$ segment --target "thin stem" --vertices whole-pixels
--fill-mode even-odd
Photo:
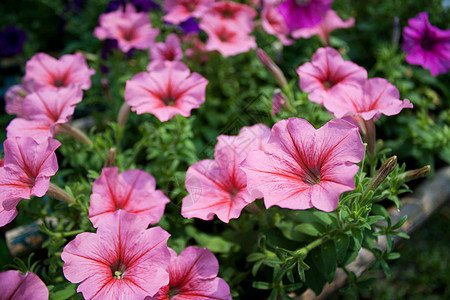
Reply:
[[[92,141],[87,137],[85,133],[84,133],[79,129],[72,125],[68,123],[64,123],[66,124],[59,124],[59,127],[60,131],[65,133],[73,137],[79,141],[89,146],[93,145],[92,144]]]

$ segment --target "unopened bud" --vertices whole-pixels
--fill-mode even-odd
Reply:
[[[104,164],[104,168],[114,167],[113,166],[115,165],[116,149],[114,148],[110,148],[110,151],[109,149],[108,154]]]
[[[75,199],[64,191],[64,190],[60,188],[52,183],[51,184],[50,182],[49,187],[45,195],[68,203],[72,203],[75,202]]]
[[[118,119],[118,125],[119,127],[123,127],[126,123],[130,112],[130,106],[126,103],[128,102],[124,102],[121,107],[119,112]]]
[[[288,84],[286,79],[282,71],[281,70],[273,61],[267,54],[263,49],[257,48],[256,53],[257,57],[261,62],[271,73],[275,78],[279,84],[282,89],[287,88]]]
[[[423,167],[418,169],[407,171],[404,176],[404,182],[407,182],[416,179],[424,177],[426,177],[429,173],[431,169],[430,165],[427,165]]]
[[[378,187],[395,168],[397,164],[397,156],[393,155],[395,156],[393,156],[386,160],[377,172],[370,183],[369,184],[367,191],[374,190]]]
[[[282,106],[286,105],[287,101],[287,97],[280,89],[276,89],[274,92],[272,103],[272,115],[275,115],[279,113],[281,109]]]

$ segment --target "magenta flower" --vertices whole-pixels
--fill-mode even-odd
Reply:
[[[403,33],[404,40],[402,46],[403,49],[406,53],[406,60],[409,64],[418,65],[430,70],[431,74],[434,76],[447,73],[450,69],[450,30],[442,30],[430,24],[428,20],[428,13],[423,12],[420,13],[414,18],[408,20],[409,27],[405,27]]]
[[[272,105],[272,116],[276,115],[280,112],[282,107],[285,105],[286,105],[286,97],[280,89],[276,89],[274,92],[273,96]]]
[[[256,49],[257,45],[254,37],[250,36],[246,33],[238,29],[234,26],[227,26],[226,24],[217,22],[206,22],[202,21],[199,25],[201,29],[205,31],[208,35],[208,39],[206,43],[206,50],[211,51],[217,50],[225,57],[237,55],[238,54],[247,52],[251,49]]]
[[[148,13],[142,12],[136,12],[136,8],[131,4],[127,4],[125,10],[120,6],[118,10],[108,13],[102,14],[99,18],[99,22],[100,26],[95,28],[94,34],[99,40],[113,39],[118,41],[118,46],[122,52],[127,52],[133,48],[144,50],[147,49],[154,44],[156,36],[159,34],[159,29],[155,29],[151,27],[150,19]]]
[[[367,79],[367,71],[363,68],[350,61],[344,61],[337,50],[329,47],[324,48],[319,48],[313,56],[311,63],[305,63],[297,69],[300,80],[299,84],[301,89],[306,92],[311,92],[308,96],[310,100],[319,104],[323,104],[324,99],[336,97],[343,89],[349,86],[358,87],[362,87]]]
[[[319,37],[324,45],[330,46],[330,35],[334,30],[344,28],[348,28],[354,26],[355,21],[354,18],[350,18],[346,21],[344,21],[339,17],[335,11],[330,9],[325,14],[322,21],[318,24],[313,27],[302,28],[295,30],[291,33],[292,37],[297,38],[309,38],[315,35]]]
[[[189,167],[186,176],[185,184],[189,194],[183,200],[181,213],[186,218],[196,217],[205,220],[212,220],[215,214],[223,222],[228,223],[230,219],[239,217],[243,208],[255,200],[247,191],[247,182],[245,174],[239,167],[242,161],[251,150],[263,149],[269,137],[269,128],[262,124],[258,124],[251,127],[244,127],[240,132],[238,136],[226,136],[222,135],[218,137],[218,142],[215,148],[215,160],[208,159],[202,160]]]
[[[168,269],[170,280],[168,285],[161,288],[159,292],[153,297],[148,297],[144,300],[166,300],[170,299],[179,300],[207,300],[211,299],[222,300],[231,300],[230,288],[224,280],[217,277],[219,269],[219,265],[217,260],[211,251],[206,248],[195,247],[191,246],[184,249],[179,256],[171,249],[171,261]]]
[[[288,37],[290,32],[284,20],[283,16],[279,13],[278,8],[274,2],[270,0],[266,0],[264,3],[263,9],[261,13],[262,25],[263,29],[268,33],[276,36],[283,45],[290,45],[294,43],[294,41]]]
[[[324,105],[327,110],[333,113],[336,118],[342,118],[348,116],[359,116],[365,120],[378,119],[382,114],[390,116],[397,114],[404,108],[412,108],[413,106],[411,102],[407,99],[401,101],[399,98],[399,90],[385,79],[381,78],[371,78],[364,84],[363,89],[359,88],[350,87],[341,90],[341,92],[336,99],[329,98],[324,100]]]
[[[89,217],[95,228],[109,216],[117,210],[121,209],[140,217],[147,224],[157,224],[164,212],[165,206],[170,200],[159,190],[155,190],[155,179],[149,174],[139,169],[129,170],[119,174],[119,167],[113,167],[109,168],[103,168],[100,177],[94,181],[89,210]]]
[[[71,55],[64,55],[58,60],[44,53],[38,53],[31,58],[26,64],[26,72],[23,81],[33,81],[33,90],[35,91],[42,88],[55,90],[61,87],[68,87],[74,85],[82,89],[89,89],[91,86],[91,81],[90,77],[96,72],[94,70],[89,68],[84,57],[79,53]]]
[[[28,199],[32,196],[42,197],[47,192],[50,182],[50,177],[54,175],[58,169],[58,166],[55,151],[61,144],[56,140],[50,139],[39,143],[30,137],[21,138],[18,137],[14,138],[8,138],[4,143],[4,164],[0,169],[0,226],[7,224],[13,220],[17,214],[16,207],[20,200],[24,199]]]
[[[207,11],[212,7],[213,0],[164,0],[164,9],[167,13],[163,18],[164,21],[175,24],[179,24],[187,20],[192,17],[198,18],[202,18]]]
[[[162,122],[169,120],[175,115],[179,114],[186,117],[190,116],[192,109],[197,108],[205,101],[205,91],[208,81],[198,73],[191,73],[187,66],[180,62],[176,61],[165,61],[157,64],[149,64],[149,71],[136,74],[132,79],[127,81],[125,91],[125,100],[137,114],[150,113],[154,115]]]
[[[64,262],[63,271],[66,278],[73,283],[80,283],[76,292],[82,292],[84,299],[143,299],[147,296],[154,296],[161,288],[169,283],[169,276],[166,270],[170,261],[170,253],[166,244],[170,235],[158,226],[146,230],[148,223],[125,211],[119,210],[102,222],[95,233],[82,233],[77,235],[75,239],[68,243],[63,250],[61,257]]]
[[[235,29],[243,32],[248,33],[252,32],[254,23],[253,20],[257,15],[256,10],[247,5],[230,1],[218,1],[213,3],[212,7],[202,19],[202,23],[218,23],[222,24],[226,27],[235,27]]]
[[[183,52],[181,46],[180,40],[176,34],[172,33],[167,36],[165,43],[159,42],[154,45],[150,48],[150,58],[154,61],[177,61],[181,60],[183,56]]]
[[[287,0],[278,5],[278,9],[290,31],[295,30],[293,29],[312,27],[316,25],[322,21],[323,16],[330,8],[333,0]]]
[[[1,292],[0,299],[5,300],[9,299],[20,300],[47,300],[49,297],[49,292],[46,286],[38,276],[34,273],[28,272],[24,275],[16,270],[8,270],[10,271],[0,272],[0,290]]]
[[[23,99],[22,108],[22,118],[13,119],[7,127],[7,137],[13,137],[18,136],[22,137],[31,136],[37,141],[45,140],[56,135],[59,131],[58,125],[69,122],[74,112],[76,104],[82,101],[82,91],[76,86],[72,85],[67,88],[60,88],[56,90],[52,90],[42,89],[28,95]]]
[[[355,163],[360,162],[364,155],[364,146],[361,140],[357,127],[343,120],[333,119],[317,130],[305,120],[297,118],[292,118],[278,122],[273,126],[266,152],[262,151],[251,151],[241,166],[247,176],[248,191],[255,197],[264,197],[264,205],[268,208],[274,205],[291,209],[308,209],[314,206],[318,209],[329,212],[337,208],[340,193],[355,189],[354,176],[359,168]]]

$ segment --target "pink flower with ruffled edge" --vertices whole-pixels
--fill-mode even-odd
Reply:
[[[277,37],[282,44],[286,46],[290,45],[294,43],[294,41],[288,37],[290,32],[284,20],[283,16],[279,13],[278,8],[275,2],[270,0],[266,0],[264,3],[263,9],[261,13],[262,25],[263,29],[268,33]]]
[[[99,22],[100,26],[95,28],[94,32],[94,36],[101,40],[110,39],[114,39],[118,41],[118,46],[122,52],[127,52],[133,48],[144,50],[147,49],[154,44],[156,36],[159,34],[159,29],[152,28],[149,16],[146,12],[136,12],[135,7],[131,4],[127,4],[125,10],[120,6],[118,10],[108,13],[102,14],[99,18]]]
[[[154,61],[152,62],[159,61],[177,61],[181,60],[183,56],[183,52],[181,46],[180,40],[176,34],[172,33],[167,36],[165,43],[159,42],[154,45],[150,48],[150,58]]]
[[[205,300],[209,299],[224,300],[231,300],[230,288],[224,280],[217,277],[219,269],[218,261],[211,251],[206,248],[192,247],[185,248],[178,257],[176,252],[169,248],[171,255],[171,261],[168,269],[170,280],[168,285],[164,287],[153,297],[148,297],[144,300],[168,300],[166,299],[183,300],[189,299],[198,300]]]
[[[26,81],[21,84],[11,86],[6,92],[4,97],[5,103],[5,110],[7,114],[14,115],[14,114],[20,117],[24,117],[24,114],[22,110],[22,106],[24,98],[29,94],[33,93],[33,83],[29,81]]]
[[[13,119],[7,127],[7,137],[13,137],[17,136],[22,137],[31,136],[37,141],[45,140],[57,134],[59,130],[58,125],[69,122],[74,112],[76,103],[81,102],[83,95],[81,90],[77,87],[73,85],[66,88],[60,88],[57,90],[52,90],[42,89],[28,95],[23,99],[22,108],[22,118]]]
[[[76,292],[82,292],[84,299],[143,299],[147,296],[154,296],[161,288],[169,283],[169,276],[166,270],[170,262],[170,253],[167,246],[167,241],[170,235],[160,227],[154,227],[146,230],[148,223],[132,214],[122,210],[118,210],[102,222],[95,233],[84,232],[78,235],[64,247],[61,258],[64,262],[63,271],[66,278],[73,283],[80,283]]]
[[[149,64],[149,71],[136,74],[132,79],[126,82],[125,95],[125,100],[137,114],[150,113],[156,116],[162,122],[167,121],[177,114],[187,117],[191,116],[191,110],[199,107],[205,100],[205,91],[208,81],[198,73],[191,73],[188,67],[182,63],[177,61],[166,61],[156,64]]]
[[[247,5],[230,1],[218,1],[213,3],[213,7],[202,17],[202,23],[218,23],[222,24],[227,27],[233,27],[237,30],[241,31],[248,34],[248,33],[252,32],[254,24],[254,19],[257,15],[257,11],[249,6]]]
[[[255,197],[264,197],[264,205],[268,208],[274,205],[291,209],[308,209],[312,207],[328,212],[333,211],[337,207],[340,194],[355,188],[354,177],[359,168],[355,163],[360,162],[363,158],[365,150],[357,127],[350,123],[340,119],[331,120],[322,127],[317,130],[305,120],[297,118],[292,118],[277,122],[273,127],[266,151],[251,151],[241,166],[247,176],[247,189]]]
[[[422,12],[415,17],[408,20],[409,27],[405,27],[403,33],[403,42],[402,47],[406,54],[406,60],[409,64],[418,65],[430,70],[432,76],[436,76],[439,74],[446,74],[450,69],[450,30],[442,30],[430,24],[428,20],[428,13]]]
[[[283,16],[284,20],[290,31],[293,31],[294,29],[312,27],[316,25],[322,21],[323,16],[330,8],[333,0],[287,0],[278,5],[279,13]]]
[[[34,273],[28,272],[24,275],[16,270],[8,270],[10,271],[0,272],[0,290],[1,292],[0,299],[29,300],[31,299],[36,300],[47,300],[49,297],[49,292],[46,286],[38,276]]]
[[[349,86],[360,87],[364,85],[367,79],[367,70],[350,61],[344,61],[338,51],[329,47],[324,48],[319,48],[312,57],[312,61],[304,64],[297,69],[300,87],[304,92],[311,92],[308,96],[310,100],[319,104],[323,104],[324,99],[336,97],[343,89]]]
[[[14,138],[8,138],[4,143],[4,165],[0,169],[0,226],[7,224],[13,220],[17,214],[16,207],[20,200],[24,199],[28,199],[32,196],[42,197],[47,192],[50,182],[50,177],[54,175],[58,169],[58,166],[55,151],[61,144],[57,140],[49,139],[40,143],[29,137],[22,138],[18,137]]]
[[[198,18],[202,18],[204,15],[211,7],[214,2],[213,0],[164,0],[164,9],[167,13],[163,18],[164,21],[175,24],[179,24],[187,20],[192,17]]]
[[[164,212],[165,206],[170,200],[159,190],[155,190],[156,183],[154,178],[149,174],[139,169],[129,170],[119,174],[119,167],[112,167],[110,168],[103,168],[100,177],[95,180],[93,184],[93,192],[90,197],[89,218],[95,227],[98,227],[100,223],[117,210],[121,209],[140,217],[148,224],[154,224],[158,223]]]
[[[404,108],[412,108],[413,106],[411,102],[407,99],[401,101],[398,89],[393,85],[389,83],[386,79],[380,78],[370,78],[362,88],[349,87],[341,90],[341,92],[336,99],[329,98],[324,100],[324,105],[327,110],[333,113],[335,117],[340,118],[348,116],[359,116],[365,120],[378,119],[383,114],[389,116],[398,114]]]
[[[266,126],[262,124],[258,124],[251,127],[244,127],[240,132],[238,136],[228,136],[222,135],[218,137],[218,142],[215,148],[214,160],[208,159],[202,160],[189,167],[186,176],[185,186],[189,193],[183,200],[181,213],[186,218],[196,217],[205,220],[212,220],[215,214],[223,222],[228,223],[231,218],[238,218],[243,208],[255,200],[247,191],[247,182],[245,173],[238,167],[249,151],[263,149],[269,137],[270,129]]]
[[[206,50],[211,51],[217,50],[219,52],[225,57],[237,55],[238,54],[247,52],[251,49],[256,49],[257,45],[254,37],[249,35],[244,32],[239,30],[234,27],[229,27],[222,23],[217,22],[211,23],[207,23],[202,21],[198,26],[208,34],[208,38],[206,44]]]
[[[348,28],[354,26],[355,21],[352,17],[345,21],[340,18],[335,11],[330,9],[325,14],[322,21],[317,25],[313,27],[309,28],[303,28],[295,30],[291,33],[292,37],[297,39],[302,38],[309,38],[316,35],[320,38],[323,44],[329,46],[330,44],[330,36],[333,31],[337,29]]]
[[[42,88],[55,90],[62,87],[68,87],[74,85],[82,89],[89,89],[91,86],[91,77],[95,72],[95,70],[89,68],[84,57],[80,53],[64,55],[58,60],[44,53],[38,53],[31,58],[26,64],[26,72],[22,82],[30,81],[32,82],[34,92]]]

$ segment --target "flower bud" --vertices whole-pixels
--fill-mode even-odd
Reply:
[[[272,103],[272,115],[275,115],[279,113],[281,109],[282,106],[286,105],[287,101],[287,97],[280,89],[276,89],[274,92]]]
[[[418,169],[407,171],[404,176],[404,182],[407,182],[416,179],[424,177],[426,177],[429,173],[431,169],[430,165],[427,165],[423,167]]]
[[[281,70],[273,61],[267,54],[263,49],[257,48],[256,53],[257,57],[261,62],[272,74],[275,78],[279,84],[282,89],[289,87],[286,79],[282,71]]]
[[[374,190],[378,187],[395,168],[397,164],[397,156],[393,155],[395,156],[393,156],[386,160],[377,172],[369,184],[367,191]]]
[[[114,148],[110,148],[110,151],[109,149],[108,154],[104,164],[104,168],[114,167],[113,166],[115,165],[116,149]]]
[[[119,112],[118,119],[118,125],[119,127],[123,127],[126,123],[130,112],[130,106],[125,102],[124,102],[121,107]]]

